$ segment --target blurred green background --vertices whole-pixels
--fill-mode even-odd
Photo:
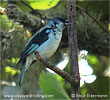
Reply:
[[[71,88],[70,84],[58,75],[46,69],[45,66],[40,63],[35,63],[25,72],[23,84],[20,88],[18,85],[18,82],[20,73],[21,65],[17,66],[16,65],[19,60],[21,52],[23,51],[25,45],[29,39],[35,32],[39,30],[39,28],[43,27],[48,20],[57,16],[60,16],[66,19],[67,17],[67,2],[64,0],[27,0],[24,2],[31,6],[34,10],[39,12],[42,16],[42,18],[32,13],[32,9],[26,6],[23,2],[19,1],[13,1],[9,0],[5,1],[4,0],[0,0],[0,43],[1,41],[0,48],[1,46],[0,52],[1,56],[0,61],[1,62],[0,71],[1,81],[0,79],[1,89],[0,95],[2,100],[7,99],[15,98],[15,100],[21,99],[17,97],[7,97],[7,95],[35,95],[38,97],[32,96],[31,100],[36,99],[34,98],[40,99],[44,98],[48,100],[62,99],[69,100],[71,97]],[[107,100],[109,97],[109,79],[110,75],[109,54],[109,35],[93,20],[85,13],[81,9],[77,9],[76,15],[77,19],[78,44],[79,52],[79,66],[80,70],[81,80],[80,92],[83,96],[88,94],[93,95],[106,95],[100,98],[103,100]],[[83,8],[88,10],[88,12],[103,24],[110,32],[109,13],[109,1],[104,1],[96,0],[98,1],[76,0],[76,4]],[[55,53],[50,60],[56,63],[63,70],[64,70],[70,74],[70,67],[68,55],[68,45],[67,28],[63,32],[63,37],[60,45],[58,49]],[[16,19],[16,16],[12,17],[9,16],[9,12],[8,15],[5,10],[11,4],[15,4],[20,10],[20,14]],[[39,20],[37,28],[25,25],[20,18],[24,14],[30,18],[33,23],[34,23],[33,19]],[[82,100],[92,100],[88,97],[82,97]],[[99,98],[93,97],[92,99],[96,100]],[[30,99],[29,97],[25,97],[26,100]],[[23,20],[27,22],[29,20]]]

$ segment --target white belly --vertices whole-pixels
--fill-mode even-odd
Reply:
[[[61,40],[62,35],[58,35],[57,38],[59,39],[55,39],[55,37],[53,37],[45,42],[45,43],[40,46],[36,51],[38,51],[39,52],[41,56],[43,56],[47,58],[49,58],[54,54],[58,47]]]

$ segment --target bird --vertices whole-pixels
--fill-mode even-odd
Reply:
[[[29,66],[30,66],[36,61],[37,61],[35,54],[35,51],[39,52],[40,55],[44,57],[49,59],[56,51],[61,41],[63,31],[66,26],[68,26],[68,20],[63,19],[65,18],[60,17],[57,17],[50,19],[45,26],[35,33],[35,35],[33,35],[27,43],[22,53],[21,54],[20,61],[19,59],[18,64],[21,63],[22,65],[21,73],[20,75],[19,82],[19,86],[21,86],[23,82],[23,79],[25,71],[27,70]]]

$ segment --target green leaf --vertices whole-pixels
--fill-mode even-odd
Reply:
[[[100,70],[101,66],[101,64],[97,56],[93,55],[88,55],[87,60],[89,65],[93,68],[95,74],[98,70]]]
[[[5,72],[9,73],[10,71],[11,73],[11,67],[10,66],[6,66],[5,68]]]
[[[108,95],[109,93],[109,77],[98,77],[96,81],[90,84],[89,84],[92,89],[96,92],[96,94],[104,95]],[[102,98],[102,99],[106,99],[107,100],[106,98]],[[88,88],[88,90],[89,90],[89,89]]]
[[[98,62],[99,64],[99,62],[98,58],[94,55],[88,55],[87,59],[89,63],[96,65]]]
[[[59,2],[61,0],[34,0],[30,1],[32,0],[27,0],[23,2],[27,3],[26,4],[30,5],[33,9],[38,10],[46,10],[56,6]],[[31,9],[23,4],[24,3],[18,2],[17,3],[21,10],[22,9],[24,11],[31,11]]]
[[[18,63],[19,59],[20,58],[13,58],[12,56],[12,63]]]
[[[50,98],[46,98],[49,100],[62,99],[70,100],[69,96],[67,94],[64,89],[61,85],[57,78],[58,77],[54,74],[48,73],[44,73],[46,74],[41,74],[40,77],[40,85],[41,89],[45,95],[52,95],[54,96]]]
[[[34,1],[30,3],[30,6],[34,8],[35,9],[44,10],[49,9],[57,5],[60,0],[36,0],[38,1]]]
[[[16,59],[14,58],[12,58],[12,63],[15,63],[16,61]]]
[[[13,77],[16,73],[16,70],[14,69],[13,70],[12,68],[11,73]]]
[[[0,15],[0,30],[3,31],[8,31],[10,28],[12,24],[12,21],[9,21],[7,17],[4,15]]]

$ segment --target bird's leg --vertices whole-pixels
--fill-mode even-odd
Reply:
[[[53,62],[51,62],[53,66],[55,66],[57,65]]]

